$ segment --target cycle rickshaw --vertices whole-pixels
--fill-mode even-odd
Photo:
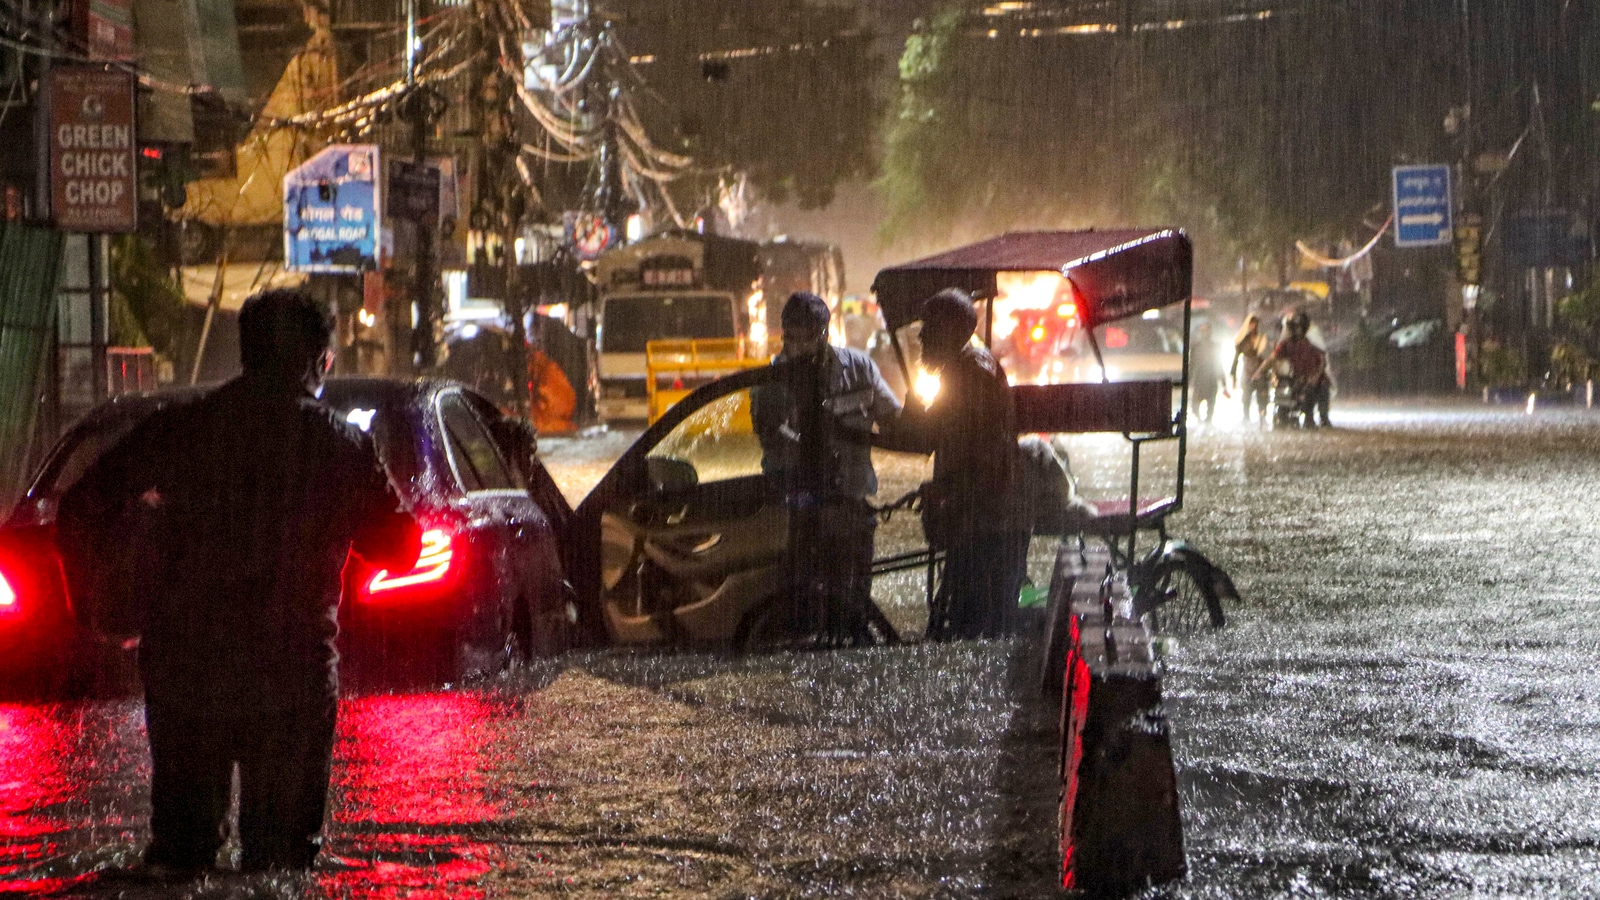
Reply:
[[[999,357],[1040,356],[1040,341],[1051,362],[1029,365],[1035,383],[1013,384],[1019,433],[1121,434],[1131,453],[1127,496],[1119,501],[1098,501],[1075,536],[1076,576],[1099,564],[1108,596],[1115,581],[1129,590],[1132,618],[1145,620],[1158,632],[1181,632],[1224,625],[1226,603],[1238,598],[1229,575],[1193,547],[1169,536],[1166,519],[1183,508],[1189,390],[1192,250],[1188,237],[1174,228],[1011,233],[880,271],[873,286],[908,385],[920,376],[914,337],[923,300],[945,287],[958,287],[971,293],[980,305],[979,334]],[[1165,362],[1150,363],[1151,354],[1115,353],[1133,344],[1122,322],[1159,323],[1178,339],[1166,345]],[[1146,496],[1141,463],[1151,445],[1175,444],[1174,483]],[[914,565],[938,566],[935,552],[880,559],[878,572]],[[1154,544],[1141,554],[1141,534],[1154,537]],[[1136,358],[1143,362],[1118,367],[1116,361]]]

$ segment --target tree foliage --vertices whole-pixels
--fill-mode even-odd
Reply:
[[[1355,0],[1315,5],[1316,14],[1225,15],[1215,3],[1174,3],[1172,17],[1157,16],[1151,4],[1036,3],[1013,5],[949,0],[905,42],[897,100],[887,120],[881,189],[889,208],[884,238],[901,244],[934,245],[1012,228],[1177,223],[1196,235],[1202,281],[1235,276],[1240,259],[1271,271],[1294,239],[1327,240],[1370,236],[1374,213],[1387,209],[1390,167],[1405,162],[1455,162],[1465,150],[1464,131],[1448,132],[1443,124],[1453,108],[1476,96],[1471,126],[1476,149],[1506,149],[1530,121],[1526,100],[1532,83],[1579,85],[1578,67],[1595,42],[1595,15],[1555,0],[1473,5],[1465,21],[1455,0]],[[1586,133],[1568,114],[1581,105],[1547,86],[1542,123],[1553,147],[1583,145]],[[1583,183],[1583,152],[1555,152],[1555,167],[1568,166],[1568,182]],[[1275,5],[1244,3],[1229,8],[1273,9]]]
[[[653,136],[671,149],[694,157],[710,176],[699,178],[697,188],[705,195],[717,185],[717,171],[743,173],[761,197],[779,202],[792,200],[809,209],[827,205],[838,182],[870,174],[874,168],[874,137],[880,114],[872,87],[877,63],[855,8],[800,0],[752,3],[747,0],[622,0],[610,6],[619,15],[622,38],[638,64],[633,68],[650,97],[639,104]]]
[[[125,346],[150,346],[170,360],[179,360],[187,350],[182,289],[170,272],[162,266],[150,242],[138,233],[114,236],[111,243],[111,335],[113,343]]]

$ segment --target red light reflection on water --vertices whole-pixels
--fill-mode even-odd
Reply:
[[[487,773],[506,707],[479,693],[453,692],[362,697],[346,701],[341,707],[334,776],[331,852],[354,865],[350,870],[325,874],[319,879],[330,894],[366,898],[482,897],[481,877],[497,864],[499,850],[475,838],[482,825],[504,819],[505,809],[492,801]]]
[[[0,892],[48,893],[62,888],[78,879],[29,877],[29,873],[56,852],[65,823],[53,813],[74,797],[67,762],[70,750],[63,725],[52,707],[0,704]]]

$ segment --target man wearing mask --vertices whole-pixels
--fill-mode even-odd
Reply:
[[[345,559],[352,550],[374,564],[401,571],[416,562],[419,529],[400,503],[368,438],[317,400],[329,363],[331,322],[313,300],[299,291],[279,290],[247,299],[239,318],[243,374],[201,397],[157,411],[96,462],[62,500],[59,525],[69,567],[84,573],[104,564],[112,523],[135,517],[156,523],[143,530],[146,598],[139,655],[152,760],[151,841],[145,852],[145,873],[155,878],[192,877],[213,867],[223,839],[234,765],[240,780],[239,833],[244,871],[309,869],[320,848],[337,705],[336,614]],[[84,581],[115,587],[128,573],[98,572]]]
[[[862,351],[827,344],[830,310],[816,294],[801,292],[791,295],[782,311],[783,350],[772,362],[777,378],[753,392],[752,420],[763,451],[762,470],[777,480],[791,508],[790,563],[797,632],[818,635],[833,644],[870,642],[867,623],[875,617],[870,592],[876,517],[865,499],[878,491],[871,456],[872,427],[893,421],[901,409],[872,360]]]
[[[930,611],[929,638],[946,640],[998,636],[1010,629],[1025,573],[1031,523],[1017,487],[1017,439],[1013,398],[1005,372],[988,350],[971,342],[978,319],[967,293],[952,287],[924,301],[920,336],[923,365],[939,377],[938,391],[930,400],[911,400],[885,446],[934,454],[934,477],[923,489],[923,523],[930,545],[947,553],[943,582]]]

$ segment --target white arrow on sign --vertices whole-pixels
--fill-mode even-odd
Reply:
[[[1444,220],[1443,214],[1438,212],[1426,215],[1420,215],[1402,216],[1399,223],[1403,226],[1422,225],[1438,226],[1442,224]]]

